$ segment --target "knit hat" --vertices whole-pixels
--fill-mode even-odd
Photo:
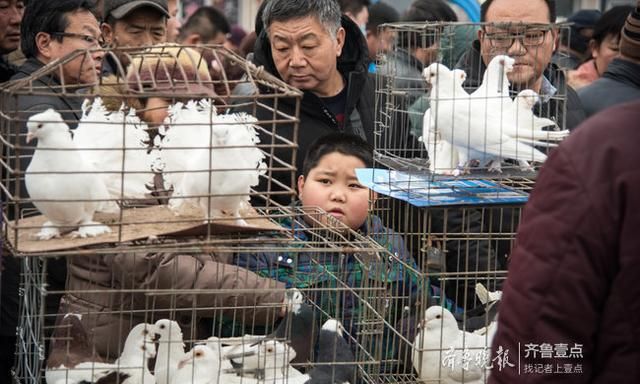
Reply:
[[[640,0],[638,0],[636,8],[628,17],[622,30],[620,41],[620,51],[621,55],[635,60],[640,60]]]
[[[206,61],[199,52],[193,49],[170,44],[157,46],[137,53],[133,57],[127,71],[126,81],[128,90],[134,93],[140,93],[151,96],[155,93],[168,94],[178,97],[192,98],[199,97],[216,97]]]

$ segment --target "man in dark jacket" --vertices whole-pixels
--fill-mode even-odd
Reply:
[[[550,0],[515,1],[511,0],[486,0],[481,7],[481,21],[491,23],[506,23],[505,25],[495,24],[484,25],[478,32],[478,40],[474,41],[471,48],[458,62],[457,67],[465,70],[467,77],[464,87],[475,89],[480,85],[486,66],[493,56],[500,54],[507,54],[516,60],[514,69],[509,75],[512,90],[517,91],[524,89],[532,89],[541,95],[541,103],[535,106],[537,115],[555,119],[560,126],[567,129],[573,129],[585,118],[581,103],[575,91],[566,84],[563,73],[550,61],[556,46],[557,32],[550,23],[554,23],[556,17],[555,2]]]
[[[522,356],[521,365],[497,369],[495,363],[489,383],[640,383],[640,372],[637,368],[640,352],[636,337],[640,324],[640,310],[638,277],[640,273],[639,253],[640,239],[636,234],[640,224],[640,154],[637,147],[640,137],[637,123],[640,119],[640,103],[634,102],[603,111],[585,122],[549,156],[539,175],[536,186],[524,211],[503,292],[498,329],[492,347],[494,352],[502,346],[502,358],[507,350],[511,364],[516,364],[518,356]],[[551,364],[553,374],[534,368]],[[544,343],[552,353],[545,357]]]
[[[5,60],[5,56],[19,48],[20,40],[20,24],[22,19],[24,8],[24,2],[21,0],[5,0],[6,5],[0,9],[0,83],[8,81],[15,72],[15,67]]]
[[[620,56],[610,63],[602,77],[585,87],[579,90],[578,94],[584,107],[586,115],[590,116],[606,108],[633,100],[640,99],[640,0],[637,7],[629,16],[622,30],[620,38]]]
[[[101,54],[87,52],[36,79],[29,78],[48,63],[64,57],[77,49],[97,48],[100,34],[99,25],[93,13],[93,0],[60,0],[55,2],[49,1],[31,1],[25,9],[21,27],[21,48],[27,60],[12,78],[16,83],[4,91],[13,92],[12,97],[4,98],[7,102],[3,107],[3,112],[16,119],[18,126],[13,128],[8,136],[12,143],[16,138],[10,136],[27,132],[23,120],[34,114],[52,108],[61,113],[64,119],[72,123],[80,118],[80,96],[74,92],[83,84],[95,83],[100,70]],[[18,288],[21,268],[19,260],[4,253],[2,262],[4,269],[2,273],[2,301],[0,305],[0,332],[3,352],[1,365],[0,382],[8,382],[8,368],[12,366],[19,306]],[[48,259],[47,278],[47,289],[55,291],[64,289],[66,277],[65,259]],[[59,299],[58,295],[47,295],[47,313],[56,313]],[[31,153],[23,148],[19,168],[24,171],[30,160]],[[30,94],[24,90],[31,86],[38,91]],[[23,192],[14,198],[26,199],[27,195]],[[11,159],[2,159],[15,166],[15,158]],[[10,181],[8,188],[14,193],[14,187]],[[6,196],[3,192],[2,201],[7,202]],[[23,179],[21,191],[25,191]],[[20,209],[28,205],[21,203]],[[7,213],[12,213],[13,209],[8,209]],[[14,101],[16,105],[7,105]]]
[[[256,65],[263,66],[267,71],[304,92],[301,104],[299,131],[297,136],[298,154],[294,164],[298,170],[302,169],[302,161],[309,146],[315,139],[332,132],[344,132],[356,134],[373,144],[375,83],[367,72],[368,51],[365,38],[357,25],[347,17],[341,15],[339,5],[333,0],[273,0],[268,3],[263,14],[264,30],[257,39],[253,60]],[[290,171],[278,173],[274,172],[273,176],[286,186],[293,186],[295,176]],[[294,115],[296,103],[283,99],[278,101],[278,110]],[[292,140],[294,127],[290,125],[278,125],[276,134]],[[274,150],[279,159],[291,159],[291,149]],[[263,142],[271,143],[271,137],[263,138]],[[287,205],[285,198],[280,200]]]

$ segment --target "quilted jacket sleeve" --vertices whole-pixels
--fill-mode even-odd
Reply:
[[[217,261],[213,255],[202,253],[139,253],[135,254],[117,254],[111,260],[113,274],[123,288],[173,290],[171,294],[153,296],[157,307],[198,308],[198,316],[213,316],[216,309],[224,308],[223,312],[226,317],[245,318],[249,323],[262,324],[273,320],[275,311],[284,300],[284,284],[273,280],[260,277],[254,273],[234,265],[227,264]],[[145,303],[140,303],[143,308]]]

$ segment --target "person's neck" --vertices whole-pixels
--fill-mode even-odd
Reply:
[[[345,86],[345,81],[340,73],[336,70],[334,74],[323,88],[313,92],[319,97],[323,98],[332,97],[338,95],[342,91]]]

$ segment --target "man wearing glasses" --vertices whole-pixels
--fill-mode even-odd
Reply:
[[[18,102],[19,111],[28,113],[24,117],[52,108],[60,112],[65,119],[71,121],[79,119],[80,115],[79,108],[81,100],[72,96],[75,90],[84,85],[95,84],[101,72],[102,53],[94,50],[101,45],[101,36],[98,22],[93,12],[95,4],[93,0],[61,0],[56,2],[48,1],[30,1],[25,9],[21,30],[21,49],[27,59],[11,80],[26,78],[47,64],[64,57],[77,50],[86,50],[85,54],[61,65],[61,70],[55,70],[32,83],[35,86],[48,88],[47,95],[20,96]],[[61,83],[67,87],[62,95]]]
[[[541,95],[541,102],[535,107],[538,115],[555,119],[561,127],[571,129],[577,126],[585,117],[580,101],[575,91],[567,85],[563,74],[550,60],[556,48],[558,32],[554,27],[556,13],[554,0],[486,0],[481,7],[481,20],[486,23],[478,32],[478,40],[474,41],[470,50],[462,57],[457,66],[467,72],[466,87],[476,88],[480,85],[486,65],[497,54],[507,54],[516,60],[514,70],[508,76],[513,92],[525,89],[532,89]],[[563,100],[566,104],[562,105]]]

